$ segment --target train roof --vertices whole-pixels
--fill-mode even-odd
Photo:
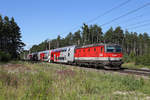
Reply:
[[[52,51],[54,52],[63,51],[67,50],[67,48],[73,48],[71,47],[75,48],[77,46],[74,45],[72,46],[68,46],[60,48],[53,49]]]
[[[75,48],[86,48],[90,47],[103,46],[107,46],[105,45],[110,46],[118,46],[118,44],[106,44],[102,43],[98,43],[96,44],[91,44],[82,46],[78,46]]]
[[[33,54],[42,53],[43,52],[44,53],[52,51],[53,52],[66,51],[68,47],[69,48],[73,48],[71,47],[76,48],[85,48],[99,46],[121,46],[117,44],[110,44],[102,43],[98,43],[96,44],[92,44],[81,46],[71,45],[73,46],[68,46],[60,48],[59,48],[48,50],[36,52],[30,53]]]

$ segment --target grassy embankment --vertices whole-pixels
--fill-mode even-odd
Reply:
[[[136,54],[132,53],[129,55],[124,55],[123,58],[124,64],[122,65],[123,67],[134,68],[143,68],[150,69],[150,55],[149,54],[141,56],[136,56],[134,55]]]
[[[141,64],[142,65],[137,65],[133,62],[127,62],[129,63],[125,63],[121,66],[124,67],[129,68],[133,68],[144,69],[150,69],[150,66],[143,65]]]
[[[12,64],[0,65],[0,100],[39,100],[37,99],[44,100],[98,100],[137,100],[137,98],[141,100],[142,99],[150,99],[150,88],[149,83],[150,85],[150,80],[146,80],[142,78],[138,78],[133,76],[127,75],[129,76],[123,75],[124,76],[119,75],[116,73],[112,74],[110,73],[106,73],[92,69],[84,69],[70,66],[53,64],[43,63],[39,63],[33,64],[25,62],[19,62]]]

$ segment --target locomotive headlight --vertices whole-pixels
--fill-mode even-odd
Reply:
[[[111,55],[115,57],[118,55],[113,54],[115,55]]]
[[[104,55],[102,54],[98,55],[101,57]]]

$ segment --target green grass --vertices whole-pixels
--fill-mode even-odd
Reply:
[[[129,75],[128,76],[124,75],[122,76],[118,74],[113,74],[101,72],[92,69],[92,70],[69,66],[63,65],[52,64],[44,63],[37,63],[33,64],[26,62],[18,62],[14,64],[20,64],[24,67],[21,68],[24,69],[15,73],[9,73],[6,71],[11,70],[15,70],[15,69],[6,69],[1,66],[0,69],[0,100],[130,100],[145,99],[150,96],[150,80],[146,80],[142,78],[137,78],[133,76]]]
[[[142,68],[145,68],[150,69],[150,66],[138,65],[137,65],[133,62],[128,62],[130,63],[125,63],[121,66],[123,67],[130,68],[140,68],[138,69]]]
[[[7,62],[0,62],[0,66],[1,65],[7,64]]]

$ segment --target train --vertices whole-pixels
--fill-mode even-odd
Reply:
[[[28,54],[28,60],[37,61],[44,61],[52,63],[56,63],[71,64],[82,66],[87,66],[102,67],[106,69],[120,69],[123,63],[122,59],[123,55],[121,46],[117,44],[105,44],[99,43],[97,44],[93,44],[80,46],[76,46],[76,45],[59,48],[43,51],[31,53],[32,54]]]

